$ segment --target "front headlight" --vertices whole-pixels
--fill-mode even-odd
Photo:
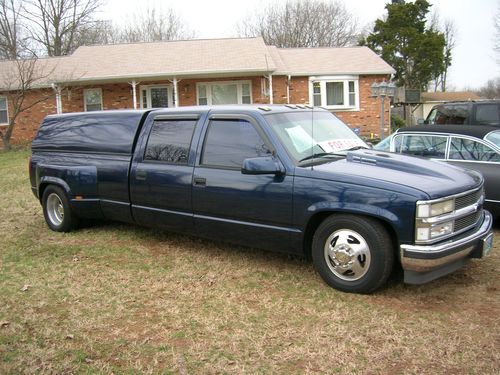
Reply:
[[[435,203],[429,203],[419,202],[417,209],[417,218],[428,218],[442,215],[446,213],[454,212],[454,199],[447,200]]]
[[[425,242],[435,240],[452,234],[454,229],[454,221],[450,219],[448,214],[453,213],[455,209],[455,201],[453,198],[436,202],[428,201],[430,202],[423,201],[417,202],[416,225],[416,231],[415,233],[417,242]]]
[[[454,222],[450,221],[442,223],[432,224],[431,225],[420,222],[420,224],[417,220],[417,226],[416,241],[427,241],[435,239],[453,233],[453,226]]]

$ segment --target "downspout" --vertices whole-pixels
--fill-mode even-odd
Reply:
[[[62,107],[61,92],[61,88],[57,85],[54,83],[52,83],[51,86],[55,93],[56,97],[56,108],[57,114],[62,114]]]
[[[287,98],[287,104],[290,104],[290,87],[291,79],[291,75],[288,75],[287,78],[287,92],[286,90]]]
[[[273,104],[273,91],[272,80],[272,76],[271,72],[268,76],[269,84],[269,104]]]

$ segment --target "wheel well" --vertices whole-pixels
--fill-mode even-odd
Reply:
[[[57,183],[49,182],[45,182],[40,184],[38,189],[39,199],[41,203],[42,201],[43,195],[46,188],[51,185],[56,186],[62,189],[67,196],[67,193],[63,186]]]
[[[312,216],[308,223],[305,231],[303,248],[304,254],[308,259],[311,258],[312,242],[313,237],[316,230],[323,221],[328,217],[332,215],[339,214],[339,212],[333,211],[328,211],[324,212],[320,212]],[[376,217],[354,213],[350,213],[342,212],[342,214],[349,214],[359,216],[363,216],[370,219],[378,221],[387,231],[391,239],[396,259],[399,259],[398,252],[398,243],[399,243],[397,234],[392,226],[388,222]]]
[[[41,202],[42,202],[42,198],[45,190],[50,184],[51,183],[43,183],[39,185],[38,192],[38,197],[40,201]]]

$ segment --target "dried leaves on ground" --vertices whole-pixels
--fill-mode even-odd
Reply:
[[[473,261],[466,267],[449,276],[422,286],[405,286],[397,275],[378,293],[368,296],[341,293],[326,286],[315,273],[310,262],[264,251],[243,248],[118,223],[97,223],[68,234],[50,232],[44,222],[40,206],[31,192],[27,175],[27,152],[0,153],[0,319],[0,374],[36,373],[245,373],[472,374],[495,374],[500,367],[499,309],[500,229],[496,230],[495,248],[487,259]]]

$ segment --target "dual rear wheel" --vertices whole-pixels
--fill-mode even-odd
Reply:
[[[78,226],[79,220],[71,211],[71,210],[67,196],[63,189],[58,186],[50,185],[45,188],[42,197],[42,202],[44,217],[46,222],[50,229],[60,232],[68,232],[74,229]]]

